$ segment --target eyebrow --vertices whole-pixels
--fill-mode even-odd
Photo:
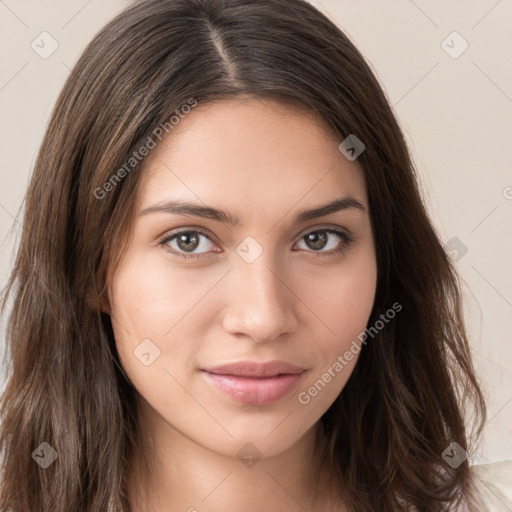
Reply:
[[[140,212],[140,216],[158,212],[163,213],[193,216],[201,217],[223,222],[233,225],[240,225],[240,218],[232,215],[228,212],[194,203],[179,201],[166,201],[149,206]],[[328,203],[312,209],[300,211],[295,218],[295,223],[300,223],[340,211],[350,209],[357,209],[365,213],[366,210],[363,204],[358,200],[351,196],[348,196],[335,199]]]

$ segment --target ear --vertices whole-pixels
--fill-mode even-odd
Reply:
[[[102,294],[99,299],[99,307],[102,312],[106,314],[111,315],[110,303],[107,295],[106,294]]]
[[[111,315],[110,302],[108,296],[108,292],[104,291],[99,294],[96,292],[88,291],[86,298],[88,306],[94,311],[100,311],[106,314]]]

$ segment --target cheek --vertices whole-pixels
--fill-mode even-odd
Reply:
[[[133,327],[138,334],[145,335],[144,330],[149,329],[163,333],[170,328],[175,311],[180,309],[181,305],[187,300],[187,288],[177,272],[173,273],[163,267],[162,263],[147,261],[142,258],[134,257],[121,268],[116,274],[112,291],[113,300],[112,313],[117,316],[119,321],[123,319]]]
[[[336,275],[331,275],[328,281],[309,287],[308,303],[313,311],[318,314],[319,321],[314,320],[318,327],[313,350],[313,358],[318,362],[301,389],[301,393],[297,396],[298,402],[321,415],[336,398],[343,389],[355,366],[360,353],[361,341],[372,310],[375,296],[377,274],[376,263],[370,252],[370,256],[358,258],[356,264],[349,265],[345,268],[340,266]]]
[[[181,304],[177,293],[181,288],[179,283],[171,286],[170,279],[158,264],[149,264],[135,253],[118,268],[114,277],[112,286],[108,292],[111,299],[111,317],[117,349],[123,365],[128,373],[133,373],[133,380],[137,380],[137,375],[146,363],[153,369],[161,362],[161,355],[165,352],[166,334],[172,327],[174,314],[177,304]]]
[[[169,372],[180,379],[188,369],[194,369],[197,365],[196,358],[210,317],[201,306],[207,293],[223,275],[226,269],[212,270],[200,274],[197,269],[187,273],[186,269],[168,264],[164,259],[141,254],[134,252],[116,271],[109,293],[111,300],[111,316],[116,346],[121,362],[132,382],[140,390],[144,388],[145,392],[157,391],[162,382],[173,382]]]
[[[338,350],[346,350],[346,346],[364,330],[372,310],[375,296],[377,277],[376,261],[370,251],[368,254],[362,254],[354,255],[353,261],[347,261],[347,265],[342,265],[320,281],[314,282],[308,287],[310,291],[307,296],[307,300],[324,325],[324,330],[330,335],[320,338],[325,341],[324,349],[331,354]]]
[[[114,299],[112,305],[112,314],[136,340],[152,336],[163,341],[172,338],[173,331],[196,316],[196,306],[223,274],[223,269],[202,272],[197,269],[188,269],[170,264],[154,251],[155,255],[135,255],[117,271],[111,291],[111,295]]]

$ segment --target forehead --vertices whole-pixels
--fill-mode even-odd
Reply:
[[[167,199],[198,200],[248,212],[253,211],[263,215],[279,205],[291,206],[299,203],[302,208],[343,194],[357,197],[366,205],[366,192],[363,174],[357,163],[348,161],[338,149],[340,141],[319,116],[273,100],[239,99],[198,105],[175,126],[156,146],[146,158],[139,186],[138,201],[139,210],[149,202],[163,201]]]

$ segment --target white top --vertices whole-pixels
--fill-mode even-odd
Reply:
[[[512,512],[512,461],[503,461],[494,463],[481,465],[477,465],[470,467],[474,475],[475,475],[480,495],[487,508],[486,512]],[[469,512],[469,508],[462,506],[457,512]]]

